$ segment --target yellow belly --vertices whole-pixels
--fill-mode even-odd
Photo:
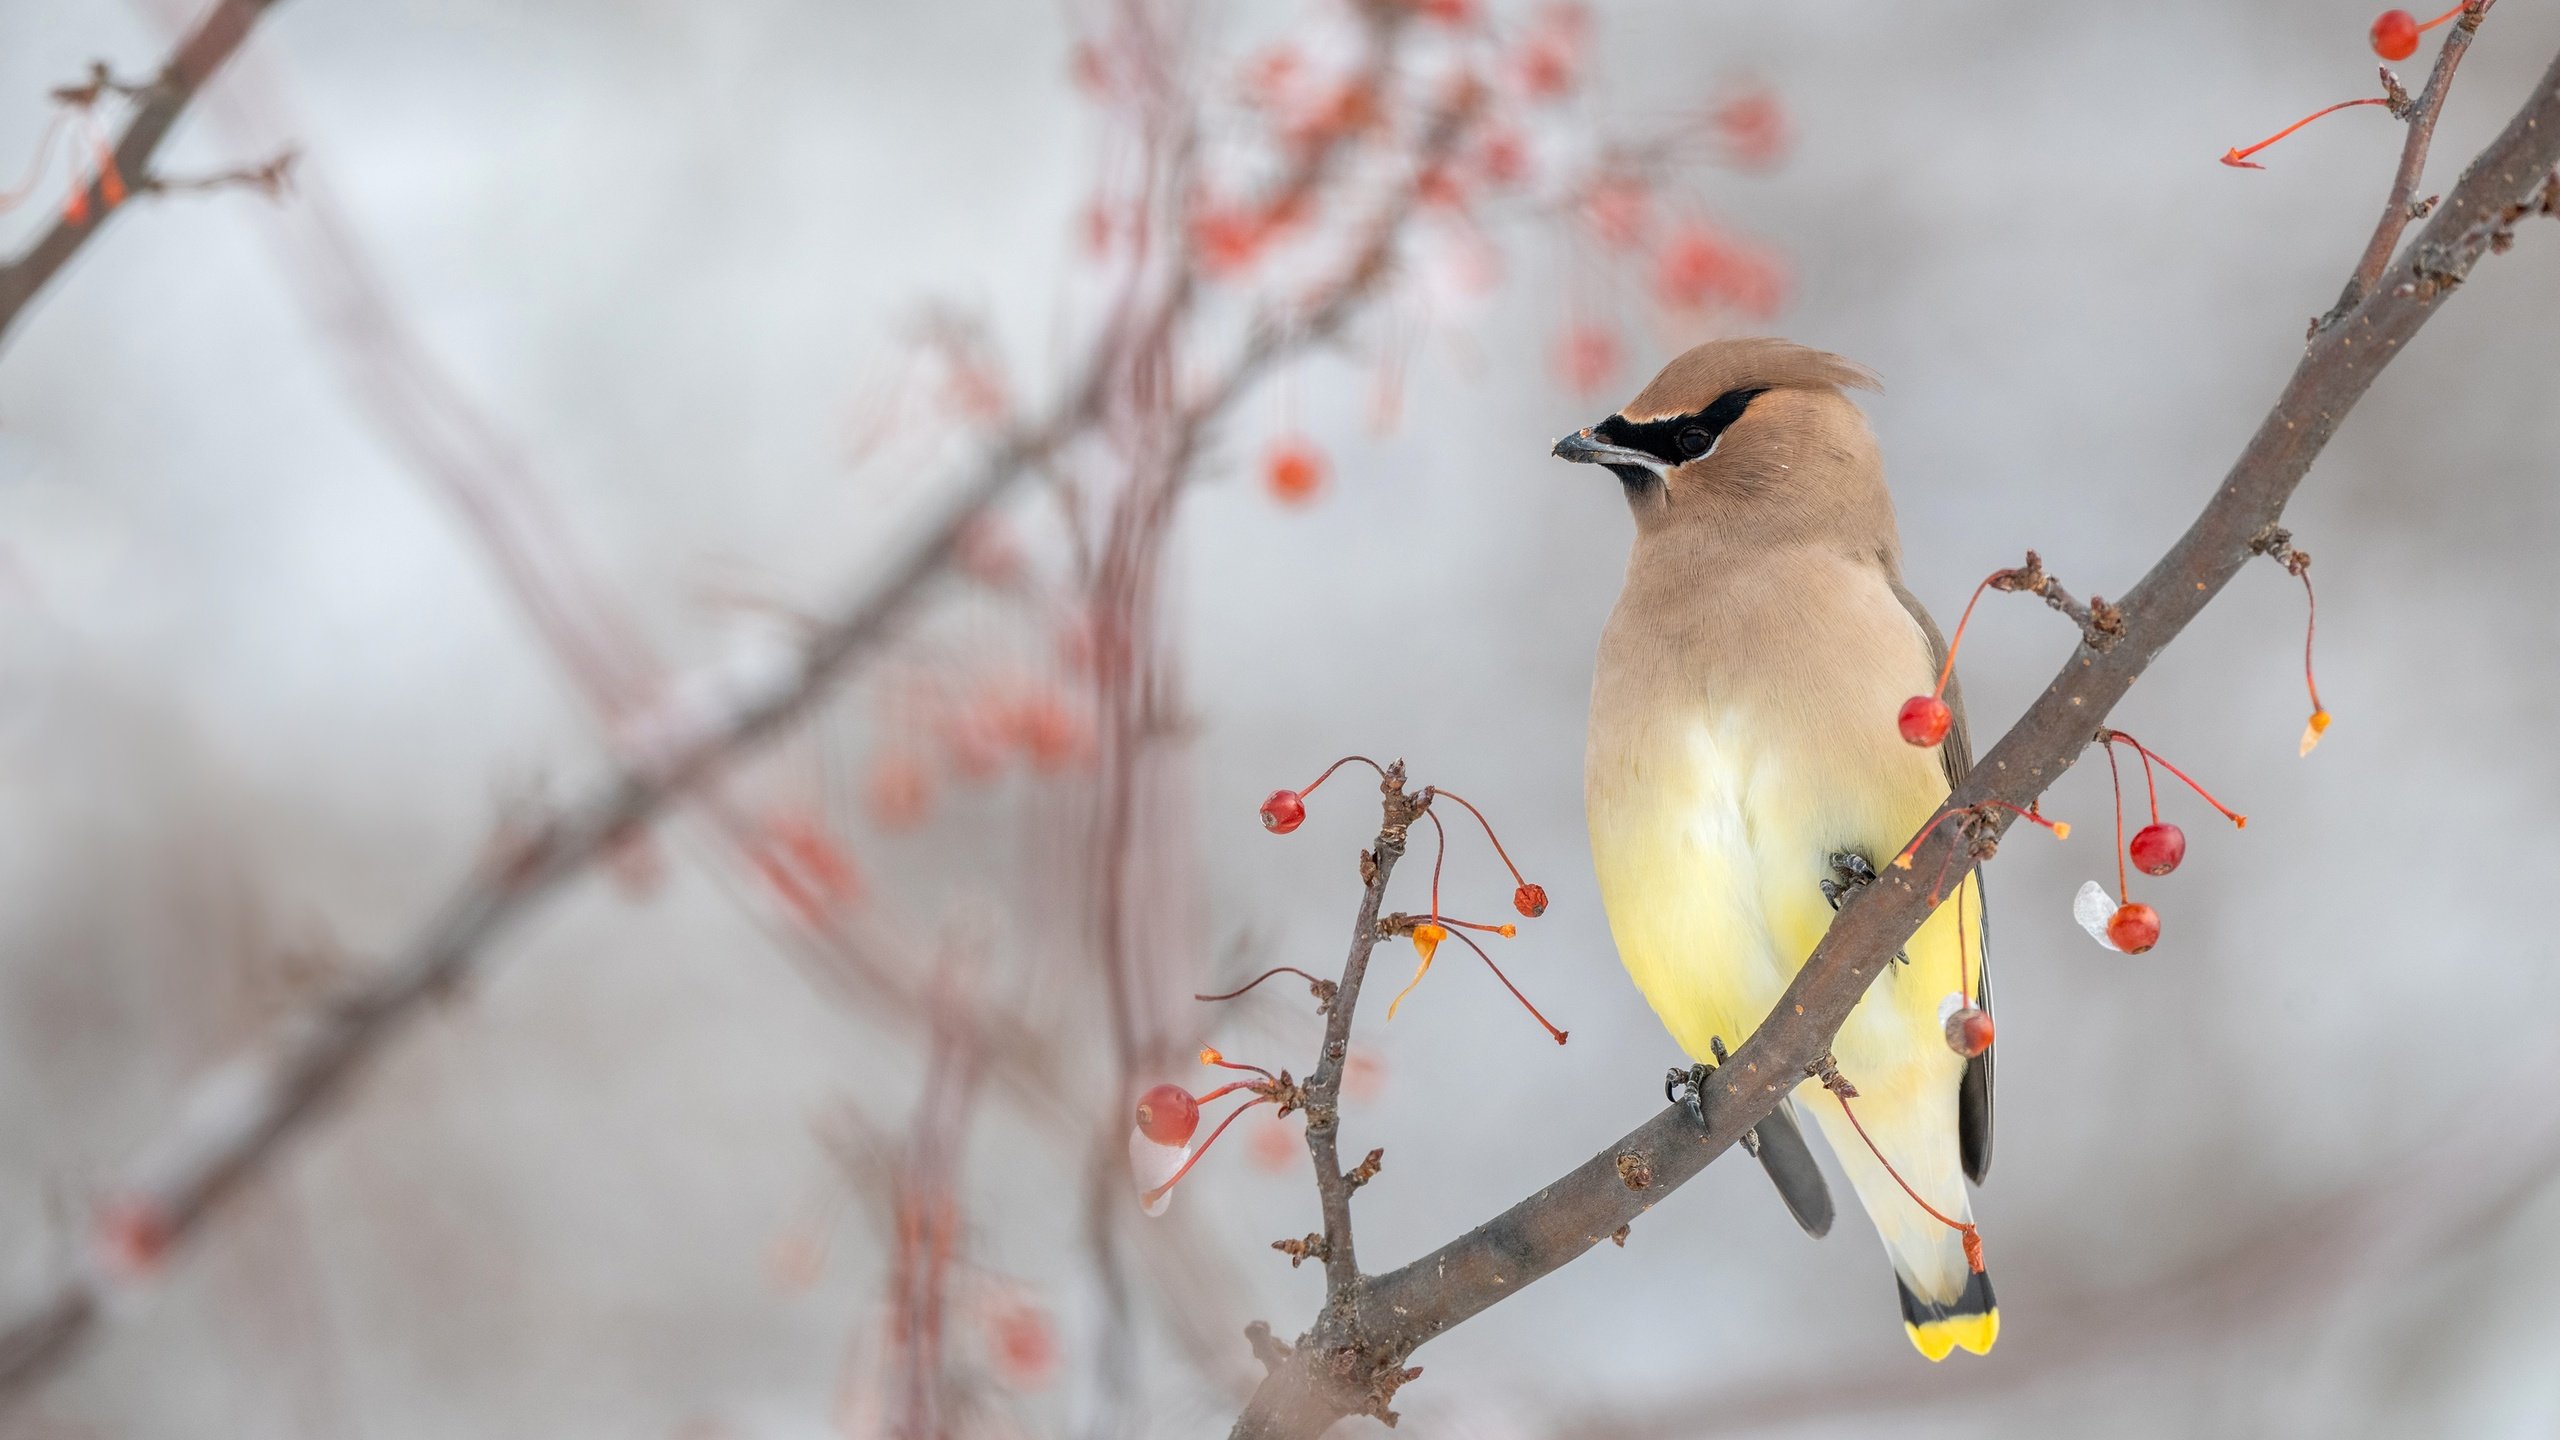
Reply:
[[[1615,754],[1594,753],[1589,821],[1598,879],[1621,960],[1675,1039],[1693,1059],[1708,1060],[1713,1037],[1734,1049],[1751,1033],[1827,929],[1833,913],[1820,888],[1831,853],[1853,849],[1883,868],[1912,833],[1934,815],[1946,791],[1933,753],[1909,749],[1902,765],[1809,755],[1786,737],[1758,733],[1749,716],[1731,711],[1664,727],[1653,744]],[[1942,998],[1974,987],[1980,915],[1978,892],[1966,881],[1960,933],[1953,894],[1906,948],[1909,964],[1895,965],[1856,1008],[1835,1045],[1835,1057],[1861,1090],[1943,1082],[1950,1108],[1961,1061],[1938,1039]]]
[[[1591,831],[1600,887],[1624,966],[1676,1041],[1693,1060],[1711,1060],[1714,1039],[1735,1050],[1771,1009],[1828,927],[1832,912],[1820,888],[1832,852],[1855,849],[1881,870],[1942,802],[1946,788],[1933,754],[1898,745],[1859,756],[1822,755],[1728,713],[1655,730],[1658,743],[1591,757]],[[1857,1118],[1895,1172],[1940,1212],[1962,1221],[1972,1212],[1961,1169],[1957,1096],[1964,1061],[1944,1043],[1940,1008],[1950,994],[1979,995],[1980,892],[1969,879],[1942,904],[1855,1008],[1834,1041],[1833,1056],[1858,1093]],[[1906,1281],[1927,1300],[1952,1301],[1965,1282],[1965,1265],[1955,1235],[1912,1202],[1866,1151],[1837,1099],[1806,1080],[1795,1098],[1827,1138]]]

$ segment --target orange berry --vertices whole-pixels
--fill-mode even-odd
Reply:
[[[1264,486],[1276,500],[1289,504],[1303,504],[1313,499],[1322,488],[1326,475],[1325,463],[1321,453],[1302,439],[1285,439],[1275,443],[1264,458],[1263,471]]]
[[[1152,1087],[1141,1096],[1135,1110],[1136,1127],[1150,1140],[1163,1146],[1179,1146],[1187,1143],[1195,1132],[1199,1118],[1198,1101],[1180,1086],[1167,1083]]]
[[[2160,920],[2155,910],[2146,904],[2125,903],[2118,908],[2105,925],[2107,936],[2123,953],[2134,954],[2144,953],[2155,945],[2160,935]]]

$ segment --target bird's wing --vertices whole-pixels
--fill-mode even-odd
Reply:
[[[1969,1180],[1978,1185],[1986,1180],[1992,1157],[1993,1125],[1993,1065],[1991,1050],[1967,1060],[1959,1085],[1959,1130],[1963,1165]],[[1944,694],[1953,722],[1939,751],[1950,789],[1962,783],[1972,767],[1973,755],[1959,681],[1951,673]],[[1891,578],[1894,592],[1927,639],[1933,665],[1944,667],[1947,652],[1945,641],[1927,610],[1896,574]],[[1973,879],[1985,913],[1976,920],[1979,943],[1979,1006],[1988,1016],[1992,1011],[1992,994],[1988,971],[1988,931],[1987,896],[1979,869]]]

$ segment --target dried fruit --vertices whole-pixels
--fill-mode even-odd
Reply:
[[[1980,1055],[1990,1047],[1994,1038],[1994,1024],[1991,1016],[1981,1009],[1968,1005],[1957,1009],[1947,1017],[1943,1029],[1946,1042],[1953,1051],[1969,1059]]]

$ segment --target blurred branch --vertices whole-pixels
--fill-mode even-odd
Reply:
[[[88,104],[108,89],[125,89],[141,102],[112,149],[112,170],[91,177],[82,195],[85,202],[66,209],[32,246],[0,269],[0,344],[4,342],[24,308],[121,206],[122,190],[137,193],[171,187],[155,178],[151,165],[157,150],[203,84],[227,61],[274,0],[220,0],[179,44],[154,80],[136,87],[116,87],[95,79],[88,89]]]
[[[2502,133],[2472,162],[2408,255],[2336,325],[2316,334],[2280,397],[2200,515],[2120,604],[2122,634],[2104,651],[2080,644],[2041,697],[1977,765],[1947,804],[1984,817],[1960,837],[1933,823],[1908,870],[1892,868],[1853,895],[1768,1016],[1706,1086],[1704,1128],[1674,1105],[1509,1210],[1417,1261],[1330,1294],[1316,1326],[1267,1376],[1231,1431],[1238,1440],[1315,1436],[1341,1417],[1371,1412],[1382,1390],[1391,1395],[1413,1350],[1598,1245],[1701,1170],[1768,1113],[1820,1062],[1848,1013],[1932,908],[1920,875],[1953,885],[1993,851],[2009,816],[1996,806],[2028,807],[2071,765],[2149,664],[2256,554],[2251,542],[2276,520],[2313,461],[2373,381],[2545,184],[2560,155],[2560,59],[2555,59]],[[1353,997],[1341,997],[1332,1023],[1347,1025]]]
[[[201,1081],[177,1118],[146,1148],[110,1201],[125,1230],[155,1262],[194,1231],[210,1209],[344,1089],[380,1046],[432,1000],[456,993],[497,935],[617,844],[636,834],[674,799],[792,721],[861,656],[887,636],[941,568],[964,524],[1091,411],[1091,386],[1080,386],[1055,419],[1007,438],[959,485],[938,522],[909,544],[884,575],[808,641],[795,672],[776,684],[739,693],[726,723],[675,740],[656,763],[627,768],[583,799],[492,845],[492,853],[462,881],[427,926],[373,976],[282,1028],[262,1049],[234,1060]],[[92,1329],[115,1279],[93,1255],[29,1316],[0,1330],[0,1400],[15,1395],[58,1368]]]
[[[621,771],[583,798],[500,837],[424,928],[381,969],[209,1076],[114,1188],[109,1201],[128,1259],[138,1249],[153,1267],[194,1234],[209,1211],[344,1090],[376,1050],[431,1001],[457,992],[504,929],[737,758],[787,727],[900,626],[950,560],[971,524],[1025,474],[1039,471],[1105,417],[1116,386],[1129,383],[1129,327],[1106,327],[1080,374],[1048,417],[1000,436],[980,464],[951,487],[937,512],[866,589],[805,641],[787,674],[734,684],[723,714],[623,755]],[[1276,364],[1335,337],[1385,275],[1414,196],[1409,189],[1376,216],[1342,271],[1293,303],[1265,313],[1236,353],[1181,403],[1175,474],[1188,466],[1205,428]],[[0,1403],[56,1372],[94,1328],[123,1277],[92,1253],[42,1301],[0,1332]],[[174,70],[198,79],[236,46],[247,21],[265,6],[233,2],[221,6],[182,46]],[[1452,144],[1470,106],[1437,114],[1429,131],[1435,148]],[[148,135],[155,147],[174,109]]]

